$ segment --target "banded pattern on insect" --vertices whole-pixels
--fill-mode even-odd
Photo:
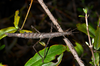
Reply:
[[[73,33],[71,32],[55,32],[51,33],[6,33],[7,36],[12,37],[16,37],[25,38],[34,39],[38,39],[51,38],[58,37],[66,35],[71,35]]]

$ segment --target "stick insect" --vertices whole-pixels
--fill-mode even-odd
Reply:
[[[45,55],[46,49],[47,46],[48,45],[51,38],[58,37],[66,35],[72,35],[72,31],[68,31],[70,32],[58,32],[44,33],[39,33],[41,32],[35,33],[5,33],[7,36],[12,37],[26,38],[29,39],[40,39],[40,40],[36,42],[33,46],[33,50],[34,48],[35,52],[37,52],[37,53],[42,59],[43,64],[44,62],[44,60],[45,56],[44,57],[44,58],[39,54],[35,48],[35,45],[39,43],[42,39],[49,38],[48,42],[47,40],[47,44],[45,47],[45,50],[44,55]],[[35,28],[35,30],[36,30],[36,29]]]

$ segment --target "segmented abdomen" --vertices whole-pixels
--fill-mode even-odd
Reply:
[[[52,33],[7,33],[5,34],[11,37],[17,37],[24,38],[37,39],[50,38],[59,37],[60,36],[67,35],[71,35],[73,33],[69,32],[56,32]]]

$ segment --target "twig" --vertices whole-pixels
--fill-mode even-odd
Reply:
[[[26,15],[23,23],[21,29],[22,29],[25,23],[29,13],[31,7],[33,2],[33,0],[31,0],[31,2]]]
[[[93,51],[93,46],[91,42],[89,31],[88,26],[88,22],[87,17],[88,19],[87,14],[86,12],[85,14],[85,18],[87,31],[88,35],[89,43],[89,47],[91,51],[93,57],[94,63],[95,66],[96,66],[95,61],[95,59]]]
[[[60,26],[57,22],[56,20],[51,13],[47,7],[44,3],[43,0],[38,0],[38,1],[47,14],[51,20],[54,24],[54,26],[55,24],[59,32],[63,32],[62,28]],[[66,38],[62,39],[64,40],[66,44],[69,48],[75,58],[79,64],[80,66],[84,66],[84,65],[82,61],[79,57],[74,48],[71,42]]]

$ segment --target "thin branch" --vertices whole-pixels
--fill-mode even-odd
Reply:
[[[53,16],[47,7],[44,3],[43,0],[38,0],[38,1],[47,14],[51,20],[57,28],[59,32],[63,32],[62,28],[60,26],[57,21]],[[79,57],[74,48],[71,42],[66,38],[62,39],[64,40],[66,44],[69,48],[75,58],[79,64],[80,66],[84,66],[83,62],[82,61]]]
[[[86,25],[88,36],[90,46],[92,46],[91,39],[90,41],[90,36],[88,26],[87,14],[87,12],[85,15]]]
[[[89,31],[88,27],[89,29],[88,24],[88,22],[87,17],[88,19],[87,14],[88,13],[85,13],[85,17],[86,25],[88,36],[89,43],[89,47],[91,51],[93,58],[94,61],[94,65],[96,66],[95,61],[95,59],[93,51],[93,46],[91,42]]]
[[[27,18],[32,5],[33,1],[34,0],[31,0],[31,2],[26,15],[23,23],[21,28],[22,30],[25,23]]]

